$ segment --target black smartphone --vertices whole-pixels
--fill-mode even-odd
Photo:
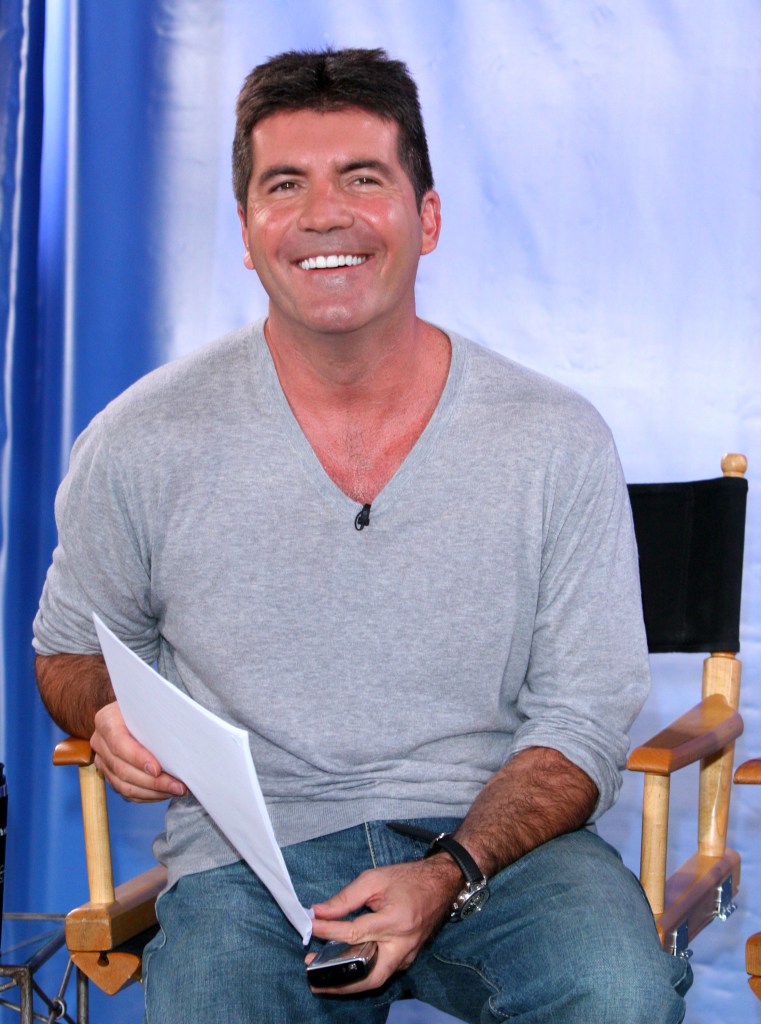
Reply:
[[[354,945],[329,940],[306,968],[307,978],[310,985],[316,988],[331,988],[350,984],[365,978],[371,970],[377,955],[377,943],[370,941]]]

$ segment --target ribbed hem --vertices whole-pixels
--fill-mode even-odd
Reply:
[[[450,817],[463,818],[470,808],[470,800],[459,804],[388,799],[375,800],[349,800],[337,802],[311,801],[307,804],[269,804],[270,815],[278,842],[281,846],[287,846],[375,820]]]

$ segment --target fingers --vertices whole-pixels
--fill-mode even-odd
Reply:
[[[378,870],[371,870],[362,873],[352,882],[329,899],[318,904],[314,904],[312,908],[317,918],[328,920],[337,920],[357,911],[364,907],[371,906],[374,897],[379,897],[384,890],[383,884],[384,878],[378,876]]]
[[[345,919],[333,920],[315,917],[313,921],[313,933],[316,938],[344,942],[353,945],[372,940],[385,943],[400,943],[405,946],[417,948],[423,943],[438,922],[437,917],[431,917],[413,896],[407,904],[402,900],[390,899],[382,906],[371,912],[361,914],[349,920]]]
[[[102,708],[95,716],[95,731],[89,742],[95,754],[95,764],[113,788],[128,800],[139,802],[153,802],[166,799],[171,796],[181,796],[187,794],[187,790],[183,783],[163,771],[157,759],[132,736],[124,723],[118,704],[114,702]]]
[[[445,918],[452,899],[450,875],[428,860],[368,870],[330,899],[314,906],[313,935],[318,938],[356,944],[372,940],[378,943],[377,961],[368,976],[360,982],[337,989],[312,989],[316,992],[357,993],[380,987],[395,973],[410,966],[424,943]],[[344,916],[362,909],[367,911],[347,921]],[[455,871],[455,883],[460,884]]]

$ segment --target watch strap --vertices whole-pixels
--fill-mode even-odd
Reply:
[[[448,833],[436,832],[432,830],[401,822],[388,822],[387,827],[393,831],[414,838],[426,841],[430,844],[426,857],[440,849],[446,851],[460,867],[467,883],[476,884],[483,881],[485,876],[467,850]]]

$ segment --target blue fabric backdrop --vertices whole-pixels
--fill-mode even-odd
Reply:
[[[745,734],[739,754],[761,753],[759,521],[758,472],[761,434],[758,169],[761,164],[761,10],[756,0],[690,0],[545,0],[382,0],[368,7],[340,0],[47,0],[3,0],[0,10],[0,166],[2,185],[0,312],[4,383],[0,403],[0,590],[2,605],[0,732],[11,792],[6,908],[62,910],[86,893],[79,831],[76,780],[50,767],[50,749],[58,735],[38,702],[33,682],[29,629],[54,541],[52,502],[73,439],[97,410],[146,370],[256,316],[264,309],[262,294],[244,268],[228,168],[235,95],[247,70],[270,54],[293,47],[380,45],[408,62],[420,85],[445,224],[441,246],[422,263],[418,294],[421,312],[576,387],[596,404],[613,428],[629,480],[712,476],[725,449],[749,454],[751,484],[743,635]],[[695,943],[696,984],[688,1016],[691,1024],[715,1021],[722,1014],[761,1022],[761,1009],[744,986],[743,937],[761,926],[761,792],[736,791],[731,839],[746,858],[740,911],[725,925],[711,929]],[[150,863],[149,845],[161,812],[114,802],[117,872],[122,878]],[[697,696],[697,686],[672,683],[682,659],[670,659],[636,728],[637,740]],[[637,869],[639,781],[633,777],[601,828]],[[687,794],[677,787],[672,824],[676,861],[693,842]],[[96,1008],[100,1020],[136,1020],[140,990]],[[407,1018],[434,1020],[426,1010],[406,1008]]]

